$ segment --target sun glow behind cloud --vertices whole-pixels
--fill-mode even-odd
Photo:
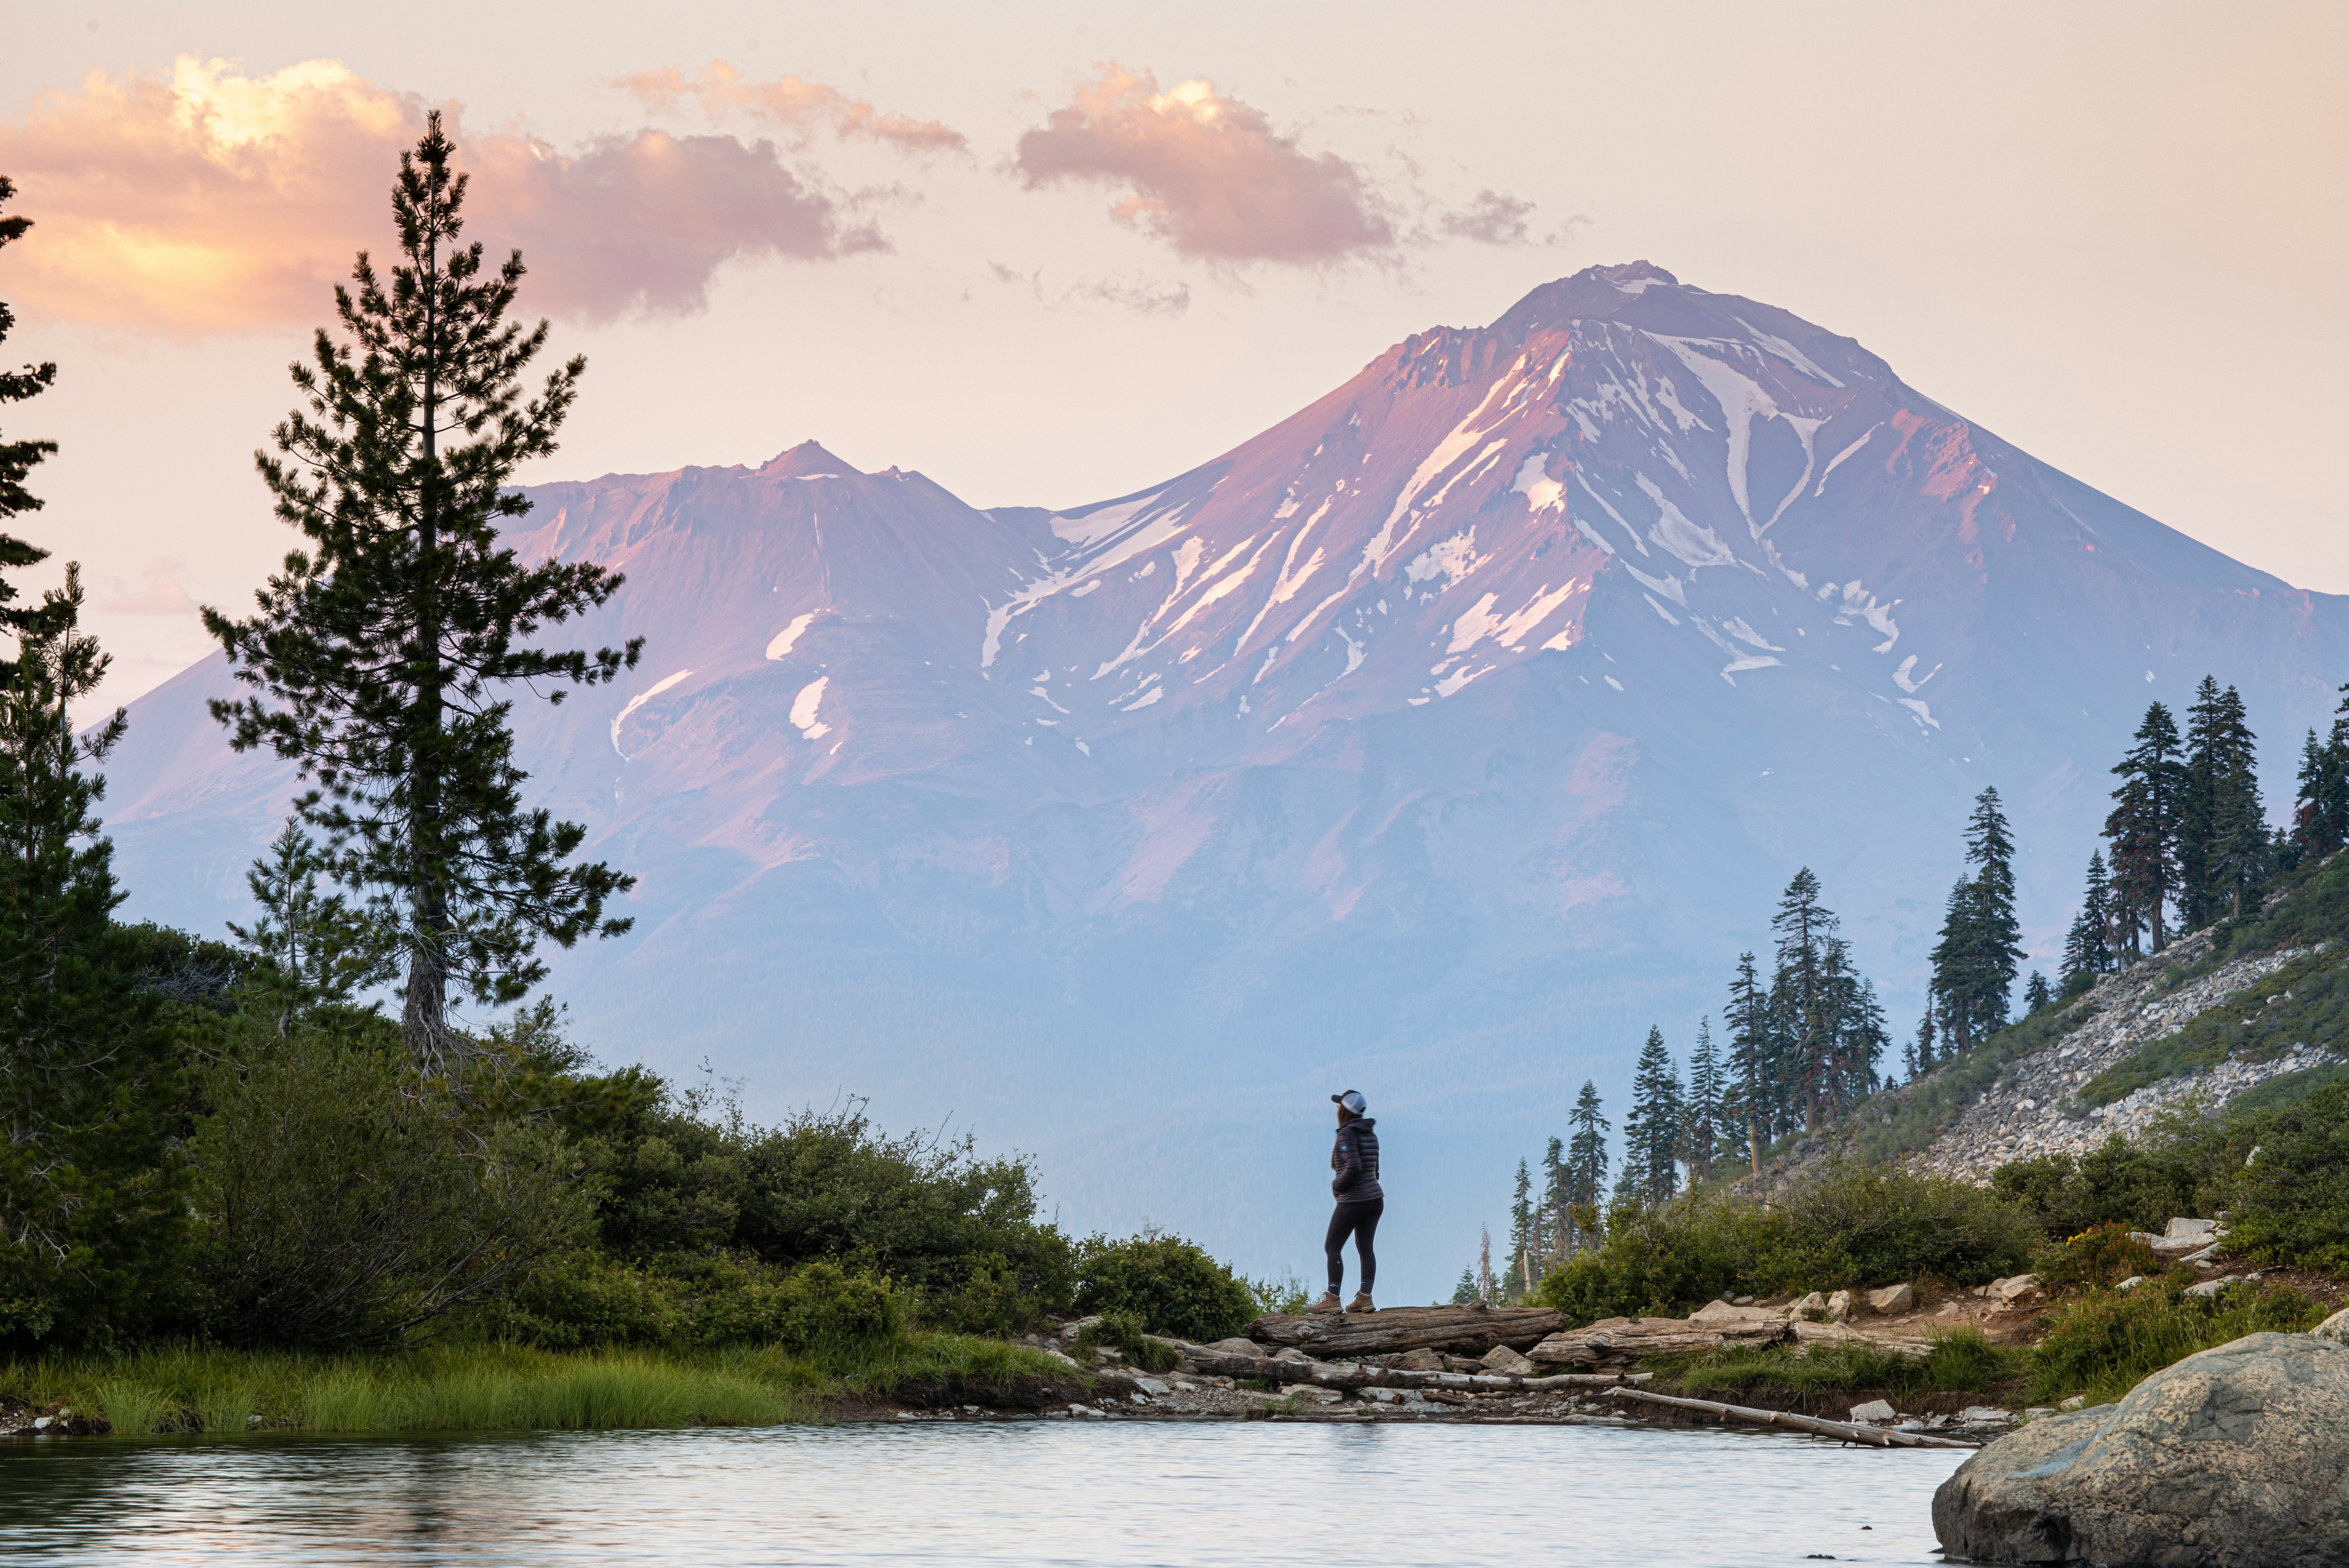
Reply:
[[[0,130],[0,155],[22,186],[21,208],[38,213],[37,240],[12,258],[14,295],[30,313],[181,335],[279,325],[319,316],[328,284],[347,274],[354,252],[386,243],[385,206],[398,152],[419,134],[428,102],[371,83],[336,60],[310,60],[251,77],[233,61],[181,57],[167,74],[88,75],[78,91],[44,94],[18,127]],[[498,252],[519,245],[533,265],[536,304],[591,321],[637,310],[674,314],[700,309],[715,269],[738,255],[826,260],[888,246],[878,228],[817,172],[787,166],[771,142],[643,129],[565,152],[533,136],[465,133],[454,107],[443,106],[472,181],[467,232]]]

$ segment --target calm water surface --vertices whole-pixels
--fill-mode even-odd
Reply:
[[[1070,1425],[1056,1422],[489,1436],[426,1439],[44,1441],[0,1450],[0,1562],[109,1563],[542,1564],[628,1563],[792,1564],[944,1563],[1166,1565],[1318,1563],[1386,1565],[1668,1564],[1721,1568],[1837,1562],[1935,1563],[1930,1493],[1965,1456],[1953,1450],[1859,1450],[1783,1437],[1571,1428]]]

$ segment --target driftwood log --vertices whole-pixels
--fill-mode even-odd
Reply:
[[[1886,1447],[1971,1449],[1979,1445],[1946,1439],[1831,1421],[1790,1413],[1735,1406],[1713,1401],[1663,1395],[1630,1387],[1610,1388],[1604,1397],[1623,1398],[1699,1411],[1723,1418],[1797,1430],[1872,1446]]]
[[[1612,1388],[1627,1380],[1618,1374],[1569,1374],[1538,1377],[1501,1374],[1469,1374],[1284,1360],[1229,1354],[1177,1341],[1173,1343],[1187,1363],[1200,1372],[1238,1377],[1260,1377],[1340,1389],[1380,1387],[1472,1392],[1536,1392]]]
[[[1371,1314],[1272,1315],[1257,1318],[1244,1332],[1247,1337],[1263,1343],[1303,1349],[1323,1357],[1392,1354],[1427,1347],[1479,1356],[1503,1344],[1522,1350],[1565,1326],[1564,1315],[1544,1308],[1498,1308],[1474,1305],[1384,1309]]]
[[[1789,1324],[1782,1319],[1744,1321],[1715,1319],[1702,1321],[1663,1317],[1619,1317],[1604,1319],[1583,1327],[1549,1334],[1526,1353],[1537,1364],[1589,1367],[1626,1363],[1644,1357],[1711,1351],[1728,1346],[1767,1346],[1790,1338]]]

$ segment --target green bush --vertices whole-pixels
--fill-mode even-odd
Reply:
[[[2094,1226],[2041,1252],[2033,1268],[2042,1286],[2051,1291],[2081,1286],[2111,1287],[2132,1276],[2147,1277],[2162,1273],[2163,1264],[2147,1243],[2137,1239],[2127,1223],[2114,1222]]]
[[[1147,1371],[1172,1371],[1180,1362],[1180,1353],[1164,1340],[1150,1336],[1140,1315],[1125,1309],[1112,1309],[1103,1312],[1079,1331],[1075,1342],[1081,1351],[1102,1346],[1117,1348],[1128,1362]]]
[[[2047,1403],[2078,1393],[2097,1403],[2119,1398],[2148,1376],[2192,1354],[2256,1332],[2303,1332],[2323,1319],[2325,1310],[2294,1290],[2271,1284],[2230,1285],[2211,1298],[2184,1295],[2193,1271],[2178,1268],[2164,1278],[2125,1292],[2095,1289],[2054,1309],[2033,1358],[2030,1397]]]
[[[1042,1314],[1069,1306],[1074,1286],[1074,1249],[1056,1227],[1037,1221],[1032,1167],[1023,1159],[981,1159],[970,1140],[941,1141],[916,1133],[892,1139],[873,1127],[861,1109],[799,1115],[776,1129],[750,1125],[731,1106],[693,1090],[677,1095],[657,1077],[635,1070],[550,1085],[555,1119],[574,1136],[602,1191],[597,1227],[605,1250],[636,1264],[678,1255],[729,1251],[786,1268],[826,1258],[895,1280],[925,1322],[957,1331],[1009,1334],[1027,1328]]]
[[[2039,1236],[2017,1205],[1963,1181],[1890,1167],[1871,1169],[1835,1166],[1792,1187],[1766,1206],[1733,1194],[1703,1191],[1653,1207],[1625,1202],[1609,1209],[1599,1243],[1545,1276],[1533,1297],[1580,1325],[1609,1316],[1676,1314],[1723,1295],[1768,1295],[1878,1285],[1930,1275],[1961,1284],[1977,1284],[2021,1270]]]
[[[1861,1340],[1821,1345],[1800,1356],[1784,1348],[1733,1348],[1682,1362],[1654,1364],[1666,1380],[1685,1392],[1701,1393],[1764,1388],[1789,1390],[1808,1395],[1858,1389],[1884,1389],[1898,1398],[1930,1390],[1977,1393],[2025,1370],[2026,1354],[1991,1344],[1978,1329],[1964,1328],[1934,1337],[1929,1355],[1916,1357]]]
[[[2260,1260],[2349,1272],[2349,1082],[2335,1082],[2316,1089],[2296,1106],[2241,1118],[2233,1130],[2232,1145],[2246,1147],[2233,1200],[2236,1224],[2228,1243],[2233,1252]]]
[[[650,1267],[626,1264],[590,1252],[575,1252],[523,1281],[502,1300],[467,1320],[475,1337],[507,1340],[556,1349],[636,1346],[684,1350],[745,1345],[777,1346],[796,1354],[843,1355],[905,1336],[911,1328],[911,1305],[888,1279],[821,1261],[787,1270],[731,1254],[667,1260]]]
[[[1083,1313],[1132,1313],[1148,1332],[1196,1343],[1234,1336],[1257,1315],[1257,1304],[1249,1284],[1194,1243],[1173,1235],[1145,1234],[1113,1242],[1097,1234],[1077,1249],[1075,1305]]]
[[[2119,1223],[2125,1228],[2160,1232],[2170,1216],[2193,1213],[2204,1175],[2182,1147],[2139,1145],[2116,1133],[2098,1148],[2080,1159],[2059,1153],[2009,1162],[1993,1172],[1992,1188],[2023,1206],[2050,1238],[2068,1237],[2099,1225]]]
[[[492,1297],[517,1276],[584,1239],[593,1201],[579,1178],[579,1161],[552,1129],[520,1120],[480,1124],[462,1094],[414,1079],[386,1049],[305,1027],[285,1037],[249,1018],[241,1022],[236,1052],[214,1075],[191,1150],[196,1267],[208,1329],[230,1342],[312,1346],[378,1342],[395,1337],[452,1309]]]

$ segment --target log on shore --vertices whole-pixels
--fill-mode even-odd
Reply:
[[[1237,1377],[1257,1377],[1341,1389],[1379,1387],[1475,1392],[1536,1392],[1612,1388],[1625,1381],[1617,1374],[1569,1374],[1538,1377],[1502,1374],[1471,1374],[1280,1360],[1228,1354],[1174,1341],[1185,1360],[1199,1372]]]
[[[1580,1328],[1549,1334],[1526,1353],[1537,1364],[1590,1367],[1623,1363],[1651,1356],[1713,1351],[1727,1346],[1767,1346],[1789,1338],[1789,1326],[1785,1320],[1738,1321],[1619,1317],[1601,1320]]]
[[[1713,1401],[1658,1394],[1637,1388],[1619,1387],[1608,1391],[1606,1397],[1630,1399],[1700,1411],[1719,1418],[1837,1438],[1864,1445],[1886,1447],[1972,1449],[1980,1445],[1952,1439],[1837,1422],[1785,1412],[1734,1406]]]
[[[1478,1356],[1504,1344],[1522,1350],[1565,1326],[1564,1315],[1545,1308],[1498,1308],[1473,1305],[1385,1309],[1371,1314],[1314,1314],[1266,1315],[1252,1322],[1243,1333],[1259,1342],[1307,1350],[1323,1357],[1400,1353],[1421,1348],[1444,1349]]]

